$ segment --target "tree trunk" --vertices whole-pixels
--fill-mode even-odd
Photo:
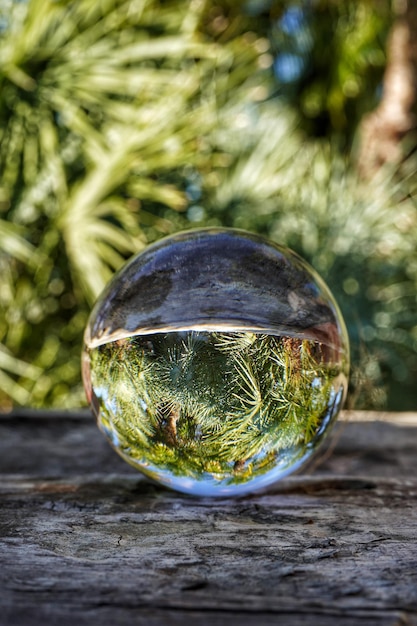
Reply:
[[[386,163],[397,164],[404,158],[403,139],[416,127],[416,119],[415,112],[417,97],[417,2],[413,0],[398,0],[393,4],[397,16],[393,24],[387,47],[387,64],[383,81],[383,92],[380,104],[373,112],[364,117],[361,128],[361,144],[358,165],[363,178],[370,178]]]

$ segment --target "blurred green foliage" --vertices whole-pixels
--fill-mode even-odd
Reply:
[[[79,366],[83,330],[93,301],[116,268],[149,241],[182,228],[212,224],[248,228],[294,248],[321,272],[339,301],[348,324],[353,350],[354,371],[351,399],[366,409],[387,400],[390,408],[413,408],[416,400],[414,380],[417,373],[417,280],[415,168],[411,160],[401,172],[381,171],[376,179],[366,184],[357,177],[351,152],[360,118],[377,103],[385,59],[385,40],[391,20],[388,0],[358,2],[322,0],[310,3],[266,0],[163,1],[151,0],[8,0],[0,8],[0,406],[7,409],[14,403],[38,406],[78,406],[84,402]]]
[[[337,135],[342,146],[350,146],[358,124],[363,114],[376,105],[380,94],[382,73],[385,66],[385,42],[391,19],[390,4],[387,0],[365,1],[356,2],[320,2],[291,5],[271,30],[272,48],[275,60],[278,88],[291,106],[297,107],[300,119],[309,133],[318,136]],[[279,78],[286,80],[284,85],[279,85]]]

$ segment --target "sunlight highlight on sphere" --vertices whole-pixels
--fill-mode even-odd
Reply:
[[[231,229],[200,229],[180,233],[157,242],[129,261],[108,285],[93,310],[86,330],[83,370],[86,393],[101,430],[122,458],[150,477],[173,489],[197,495],[233,495],[261,489],[301,467],[315,452],[335,421],[346,394],[350,352],[344,324],[332,295],[317,274],[293,252],[253,234]]]

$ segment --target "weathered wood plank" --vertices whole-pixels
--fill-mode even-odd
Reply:
[[[349,422],[340,424],[335,451],[315,472],[290,478],[263,493],[232,499],[196,499],[167,491],[147,481],[117,457],[85,414],[59,416],[26,414],[0,418],[0,608],[0,624],[23,626],[83,624],[144,624],[152,626],[191,623],[201,625],[241,624],[246,626],[283,623],[292,626],[310,624],[351,626],[417,624],[417,425],[397,426],[391,422]]]

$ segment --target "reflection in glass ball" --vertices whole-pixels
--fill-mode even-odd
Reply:
[[[86,330],[83,369],[86,392],[100,428],[120,455],[143,473],[173,489],[197,495],[226,495],[243,493],[262,488],[297,469],[310,458],[334,422],[346,394],[349,359],[348,341],[344,324],[332,295],[317,274],[295,253],[253,234],[231,229],[201,229],[180,233],[157,242],[128,262],[115,276],[96,303]]]

